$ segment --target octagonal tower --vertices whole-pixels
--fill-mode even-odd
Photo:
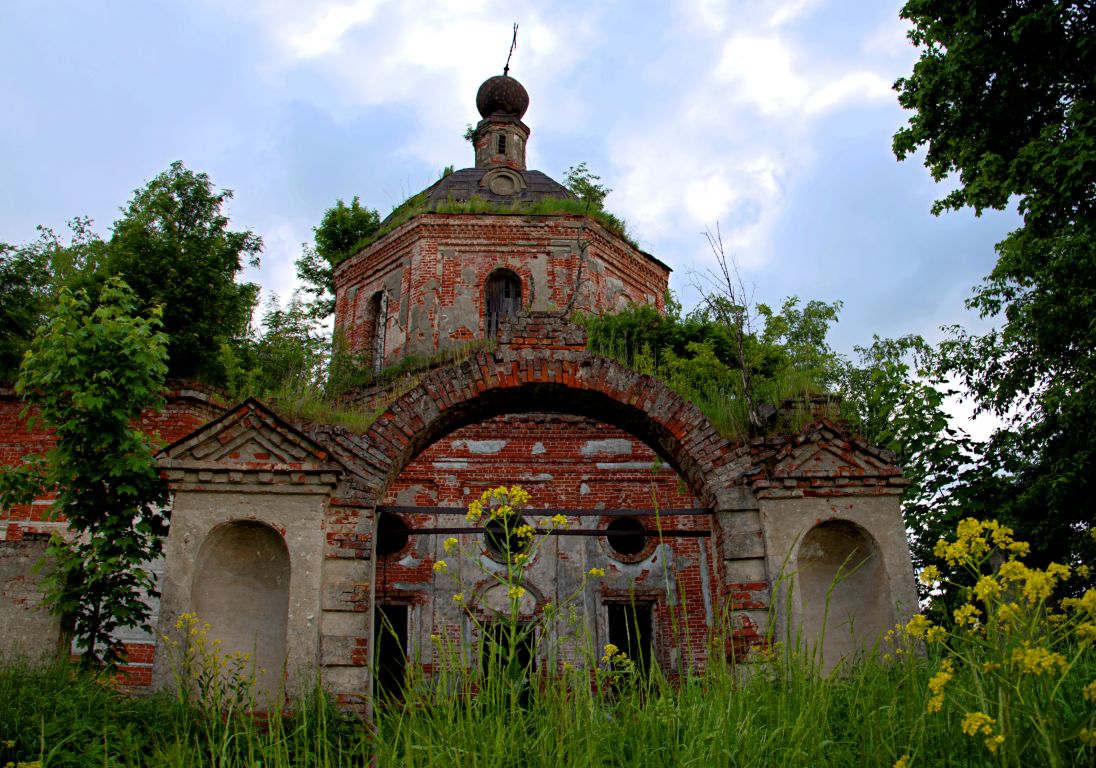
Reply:
[[[500,320],[524,310],[597,313],[620,309],[631,303],[650,304],[663,309],[670,268],[636,246],[606,220],[587,213],[583,205],[565,187],[542,172],[526,168],[526,150],[530,129],[522,121],[530,100],[523,86],[511,76],[494,76],[483,83],[475,99],[482,118],[472,133],[475,165],[450,173],[397,208],[381,225],[380,236],[335,269],[336,327],[351,353],[376,370],[396,363],[407,354],[426,357],[494,334]]]

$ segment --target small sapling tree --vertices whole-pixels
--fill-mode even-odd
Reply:
[[[85,290],[62,289],[50,319],[39,329],[22,363],[15,389],[26,399],[31,424],[52,431],[57,443],[45,456],[32,457],[18,468],[6,471],[0,481],[0,505],[7,506],[52,490],[56,493],[54,512],[65,517],[76,539],[70,543],[55,535],[48,550],[56,563],[47,579],[47,604],[68,621],[83,651],[85,665],[117,662],[120,649],[111,632],[120,627],[147,627],[149,612],[144,595],[156,593],[146,564],[158,555],[169,523],[163,507],[169,496],[153,459],[153,440],[135,426],[144,410],[162,407],[168,338],[161,331],[160,309],[154,308],[147,319],[137,315],[138,299],[125,283],[115,277],[107,281],[94,301]]]

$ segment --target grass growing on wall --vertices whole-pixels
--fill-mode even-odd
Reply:
[[[625,221],[603,209],[591,206],[581,200],[566,198],[543,198],[531,203],[516,202],[508,204],[497,203],[475,196],[467,200],[449,200],[431,203],[425,193],[419,193],[397,206],[374,233],[355,244],[348,252],[357,253],[417,216],[425,213],[514,215],[529,216],[570,215],[588,216],[636,248],[640,249]]]

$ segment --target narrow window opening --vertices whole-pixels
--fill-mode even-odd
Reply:
[[[505,134],[499,134],[497,138],[497,154],[505,155],[506,151],[506,138]]]
[[[640,521],[633,517],[620,517],[611,521],[606,528],[608,533],[607,540],[610,548],[615,552],[621,555],[630,556],[638,555],[645,549],[647,541],[645,528]]]
[[[385,350],[385,340],[387,321],[387,297],[384,291],[378,291],[369,299],[365,332],[370,344],[369,353],[371,360],[371,367],[374,373],[380,372],[383,366]]]
[[[517,314],[521,309],[521,283],[517,275],[508,270],[499,270],[491,275],[485,287],[485,332],[488,339],[496,336],[500,322]]]
[[[381,604],[374,607],[374,694],[379,699],[401,699],[405,687],[407,659],[408,613],[408,605]]]
[[[631,602],[627,603],[607,603],[609,641],[628,656],[640,671],[645,673],[649,672],[652,654],[652,604],[645,602]]]

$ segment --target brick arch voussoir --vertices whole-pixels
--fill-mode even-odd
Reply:
[[[360,440],[367,447],[368,471],[364,473],[371,497],[380,500],[391,481],[422,451],[457,428],[501,414],[545,410],[587,416],[616,425],[645,442],[676,469],[705,505],[714,505],[729,445],[697,407],[654,378],[634,371],[610,359],[586,352],[579,353],[545,349],[479,352],[468,359],[426,372],[415,386],[395,399],[378,417]]]

